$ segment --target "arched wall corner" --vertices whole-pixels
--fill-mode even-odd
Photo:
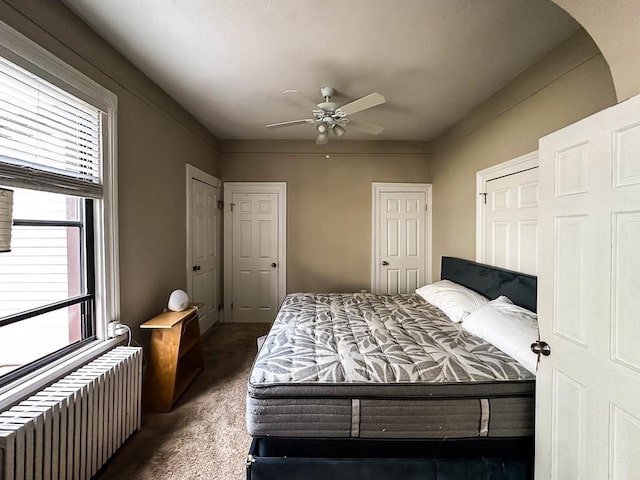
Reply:
[[[608,63],[616,90],[617,101],[621,102],[640,93],[640,33],[640,0],[618,0],[607,2],[600,0],[551,0],[567,12],[589,33]]]

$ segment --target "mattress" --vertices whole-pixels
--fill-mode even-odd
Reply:
[[[427,439],[529,436],[533,434],[534,393],[535,379],[523,366],[487,342],[464,331],[441,311],[415,294],[386,295],[364,294],[305,294],[287,295],[250,373],[247,400],[247,428],[252,436],[332,438],[341,437],[364,438],[418,438]]]

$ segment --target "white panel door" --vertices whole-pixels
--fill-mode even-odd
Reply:
[[[540,195],[539,320],[540,335],[550,346],[551,356],[542,357],[537,378],[536,421],[536,480],[594,479],[630,480],[639,478],[640,466],[640,324],[639,317],[640,308],[640,97],[636,97],[540,139]]]
[[[274,193],[242,193],[234,192],[232,196],[233,212],[232,274],[233,278],[232,295],[232,317],[234,322],[270,322],[274,320],[279,306],[278,277],[279,261],[278,233],[279,229],[278,206],[278,195]]]
[[[408,293],[427,283],[427,217],[426,212],[428,200],[426,191],[379,191],[377,225],[378,239],[374,243],[377,247],[377,254],[372,268],[377,269],[377,284],[374,292],[385,294]]]
[[[534,275],[537,273],[538,243],[538,167],[486,181],[485,229],[485,250],[484,261],[489,264]]]
[[[191,190],[192,194],[191,221],[191,277],[191,301],[205,303],[199,310],[199,317],[202,333],[211,327],[218,319],[219,294],[220,290],[219,280],[220,276],[219,242],[220,234],[219,227],[220,215],[217,207],[218,193],[218,188],[193,178],[192,178]]]

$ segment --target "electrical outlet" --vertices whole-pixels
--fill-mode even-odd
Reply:
[[[128,327],[122,324],[118,321],[112,321],[107,324],[107,338],[114,338],[128,333]]]
[[[112,321],[107,324],[107,337],[110,338],[114,338],[119,334],[118,332],[118,328],[121,324],[117,321]]]
[[[366,289],[362,289],[361,288],[360,293],[364,294],[368,292],[367,291]]]
[[[116,324],[115,333],[118,336],[127,334],[129,330],[127,326],[120,323],[117,326]]]

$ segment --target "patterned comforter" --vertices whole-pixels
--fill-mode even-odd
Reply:
[[[415,294],[384,295],[366,294],[305,294],[289,294],[285,299],[269,334],[256,359],[249,382],[253,386],[297,383],[304,384],[363,384],[493,382],[498,381],[531,380],[535,377],[513,359],[488,343],[462,330],[459,325],[450,321],[444,313]]]

